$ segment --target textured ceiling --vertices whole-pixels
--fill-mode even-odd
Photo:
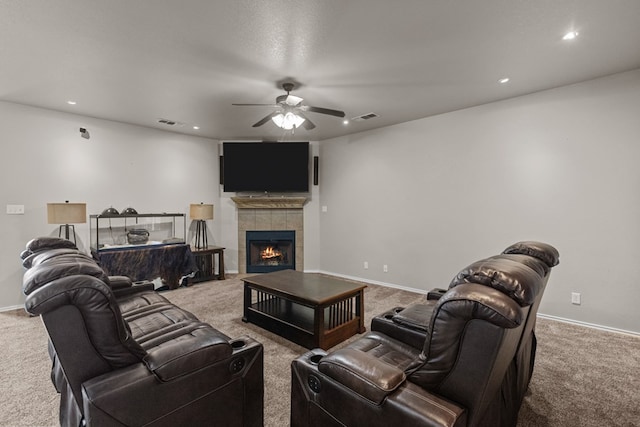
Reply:
[[[407,121],[625,71],[640,67],[640,0],[466,0],[454,1],[428,0],[135,0],[3,0],[0,4],[0,100],[218,139],[320,140]],[[293,136],[268,123],[256,129],[250,126],[272,111],[269,107],[237,107],[231,103],[273,103],[283,92],[276,83],[289,76],[302,84],[293,94],[302,97],[308,105],[344,110],[349,118],[373,112],[380,117],[344,125],[339,118],[312,113],[307,116],[318,126],[310,132],[300,128]],[[580,33],[574,41],[562,41],[562,35],[572,29]],[[157,123],[161,118],[178,122],[174,127]],[[506,85],[496,81],[505,76],[511,79]]]

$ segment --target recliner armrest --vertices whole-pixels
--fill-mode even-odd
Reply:
[[[417,303],[410,305],[403,310],[398,312],[393,316],[392,320],[396,323],[406,326],[410,328],[425,332],[428,330],[429,323],[435,306],[434,303],[423,304]]]
[[[108,276],[108,279],[110,287],[114,290],[132,287],[133,286],[133,282],[131,280],[128,276]]]
[[[212,360],[200,369],[166,382],[159,380],[144,363],[138,363],[91,378],[82,384],[84,415],[88,425],[226,425],[225,421],[239,412],[245,417],[247,426],[263,425],[263,345],[252,339],[244,336],[228,342],[235,349],[230,357],[223,360]],[[237,398],[245,393],[244,401]]]
[[[425,303],[418,303],[412,304],[405,308],[401,307],[397,307],[372,319],[371,330],[380,332],[415,348],[423,348],[432,314],[438,300],[429,300]]]
[[[343,348],[323,357],[318,364],[319,371],[339,382],[360,395],[376,404],[380,404],[389,393],[393,391],[405,381],[406,377],[403,371],[393,366],[383,362],[367,353],[352,348]]]
[[[408,380],[402,381],[394,390],[387,392],[378,405],[371,404],[369,396],[356,393],[354,389],[342,382],[340,378],[345,379],[350,375],[363,382],[373,373],[343,372],[333,377],[320,371],[319,365],[324,360],[331,360],[331,355],[320,349],[313,349],[291,362],[292,381],[291,386],[291,427],[315,425],[359,425],[416,425],[417,419],[420,425],[438,427],[462,427],[467,425],[467,412],[460,404],[453,402],[420,387]],[[318,406],[328,411],[318,410]]]
[[[410,327],[394,321],[394,317],[405,309],[404,307],[397,307],[374,317],[371,322],[371,332],[380,332],[394,339],[417,349],[422,349],[426,338],[426,332],[423,330]]]
[[[129,295],[145,291],[154,291],[154,283],[148,280],[142,281],[134,282],[127,276],[108,276],[110,286],[116,298],[120,298]]]
[[[146,365],[160,381],[167,382],[181,376],[189,374],[204,367],[229,358],[233,352],[233,348],[226,338],[217,331],[206,324],[201,327],[196,328],[178,338],[169,341],[149,350],[144,359]]]

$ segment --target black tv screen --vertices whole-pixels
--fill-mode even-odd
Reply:
[[[223,142],[223,187],[225,192],[309,192],[309,142]]]

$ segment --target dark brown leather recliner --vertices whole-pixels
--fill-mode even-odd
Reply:
[[[557,264],[557,251],[550,246],[533,242],[522,242],[511,247],[516,253],[508,253],[475,263],[460,272],[447,290],[437,292],[439,298],[405,308],[397,308],[377,317],[372,324],[372,332],[342,349],[329,354],[321,350],[313,350],[292,362],[292,426],[414,425],[419,426],[506,426],[515,425],[522,394],[530,378],[535,346],[533,331],[535,315],[551,266]]]
[[[531,379],[535,361],[536,345],[535,326],[538,309],[552,269],[559,263],[559,253],[554,247],[545,243],[530,241],[523,241],[509,246],[500,254],[472,263],[459,272],[451,282],[449,288],[465,283],[476,283],[495,288],[505,293],[525,308],[526,320],[516,353],[505,375],[500,394],[491,405],[492,411],[500,414],[500,426],[511,426],[516,424],[518,413]],[[412,305],[405,308],[397,307],[372,319],[372,331],[379,331],[416,347],[420,347],[426,336],[428,323],[437,299],[447,290],[437,289],[428,294],[429,301]]]
[[[146,287],[133,284],[125,278],[109,278],[91,258],[55,238],[32,239],[23,255],[23,265],[28,268],[23,279],[23,290],[26,295],[25,309],[32,314],[41,316],[49,337],[49,352],[53,362],[51,378],[60,395],[60,425],[65,426],[187,426],[263,426],[263,346],[249,337],[230,338]]]

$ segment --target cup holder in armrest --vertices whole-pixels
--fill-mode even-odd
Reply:
[[[233,349],[240,349],[246,346],[246,342],[243,340],[233,340],[235,341],[231,341],[230,344],[231,345]]]
[[[399,313],[403,311],[406,307],[396,307],[388,311],[377,316],[378,318],[386,320],[393,320],[394,316]]]
[[[309,358],[310,363],[317,365],[322,358],[324,356],[320,354],[315,354],[310,357]]]

